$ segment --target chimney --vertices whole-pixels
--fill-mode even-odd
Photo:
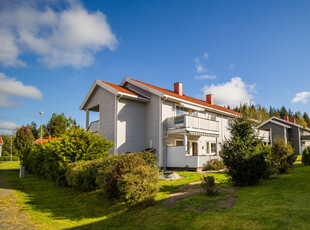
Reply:
[[[207,95],[206,96],[206,102],[212,105],[214,105],[214,98],[213,94],[209,94]]]
[[[290,122],[296,124],[296,119],[290,119]]]
[[[51,139],[51,135],[48,135],[48,139],[50,140]]]
[[[174,84],[174,92],[180,95],[181,97],[183,94],[183,84],[180,82],[178,82]]]
[[[289,121],[289,116],[287,114],[285,117],[284,115],[284,120]]]

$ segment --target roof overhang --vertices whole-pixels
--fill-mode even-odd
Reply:
[[[79,108],[81,110],[85,110],[85,106],[86,104],[96,87],[100,87],[117,96],[120,98],[123,97],[133,99],[144,102],[148,102],[149,100],[146,98],[141,97],[134,95],[129,94],[127,93],[121,92],[110,86],[99,80],[95,80],[95,81],[92,86],[88,93],[83,102]]]
[[[273,117],[269,119],[258,126],[256,127],[259,128],[260,128],[266,124],[270,122],[276,124],[280,126],[282,126],[286,128],[291,128],[291,126],[289,125],[287,125],[283,123],[276,121],[272,119]]]

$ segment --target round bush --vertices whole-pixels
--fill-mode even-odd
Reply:
[[[302,162],[305,166],[309,166],[310,164],[310,146],[306,147],[308,148],[305,148],[302,154]]]

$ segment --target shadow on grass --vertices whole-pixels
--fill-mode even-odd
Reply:
[[[56,219],[62,219],[67,218],[73,220],[80,220],[86,218],[97,218],[111,215],[120,211],[128,209],[128,207],[122,203],[118,203],[106,200],[100,196],[100,192],[81,193],[70,188],[57,187],[52,182],[40,179],[37,178],[31,175],[27,175],[23,178],[18,178],[18,172],[7,171],[5,172],[0,172],[2,177],[7,181],[12,188],[25,194],[25,203],[35,210],[44,213],[48,213]],[[6,183],[1,183],[0,187],[4,187]]]
[[[160,195],[154,205],[148,206],[141,204],[134,206],[128,206],[123,203],[112,202],[101,197],[99,191],[86,193],[76,191],[71,188],[56,187],[52,182],[38,178],[28,174],[23,178],[18,178],[18,172],[7,171],[5,172],[0,172],[1,176],[8,182],[11,187],[21,193],[24,201],[29,209],[25,210],[35,211],[35,215],[41,215],[50,217],[56,220],[63,220],[68,219],[67,225],[61,227],[63,228],[81,224],[75,229],[82,229],[95,228],[102,229],[102,225],[111,226],[116,228],[123,227],[124,223],[130,223],[130,226],[142,226],[146,225],[146,228],[150,228],[150,224],[154,222],[159,223],[163,222],[166,227],[171,225],[167,222],[166,217],[171,211],[162,205],[162,200],[179,189],[179,187],[194,181],[195,181],[203,175],[185,173],[187,177],[182,180],[165,182],[161,188]],[[146,223],[140,219],[146,219]],[[69,221],[75,221],[75,224]],[[180,212],[180,216],[184,212]],[[153,226],[156,228],[159,226]]]

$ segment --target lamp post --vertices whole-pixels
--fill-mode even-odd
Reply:
[[[10,138],[11,138],[11,148],[10,151],[11,149],[10,154],[10,161],[12,161],[12,143],[13,133]]]
[[[41,116],[41,136],[40,134],[41,138],[40,137],[41,140],[41,145],[42,143],[42,130],[43,126],[42,128],[43,116],[43,112],[39,112],[39,113]]]

